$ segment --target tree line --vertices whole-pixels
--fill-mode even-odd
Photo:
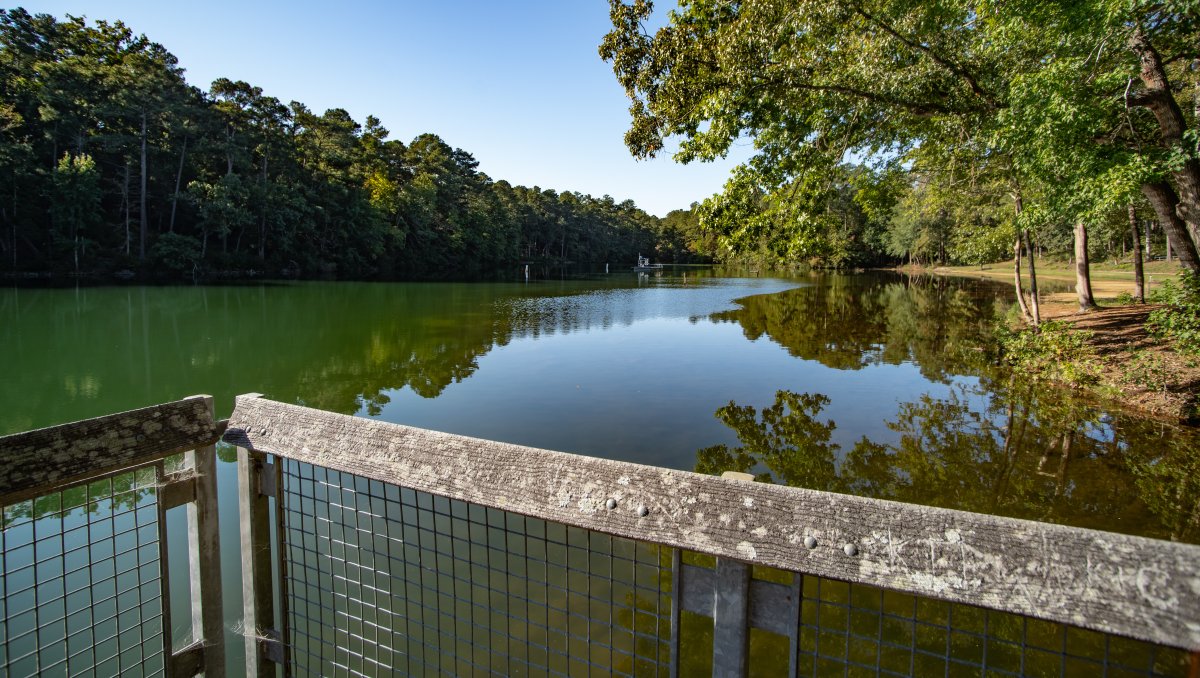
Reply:
[[[1200,18],[1192,2],[1145,0],[1019,0],[1001,3],[954,0],[899,2],[891,0],[695,0],[670,13],[664,26],[652,32],[645,27],[655,12],[651,0],[610,0],[613,27],[599,46],[631,100],[632,124],[624,139],[635,157],[655,156],[668,138],[683,139],[674,158],[683,162],[721,157],[738,141],[753,140],[755,155],[732,173],[722,192],[701,203],[696,218],[720,256],[858,266],[882,259],[978,263],[1011,258],[1032,268],[1034,251],[1063,252],[1077,262],[1081,307],[1094,306],[1088,290],[1088,255],[1106,251],[1141,252],[1139,226],[1153,218],[1185,270],[1200,271],[1196,240],[1200,239]],[[1018,291],[1024,309],[1036,321],[1036,297]]]
[[[360,123],[340,107],[318,114],[299,102],[284,103],[247,82],[220,78],[206,92],[187,83],[177,60],[168,50],[120,22],[62,19],[17,8],[0,14],[0,266],[15,272],[138,273],[180,275],[236,270],[300,276],[397,277],[484,275],[517,262],[632,262],[639,253],[673,261],[689,257],[670,222],[648,214],[629,201],[511,185],[480,172],[475,157],[427,132],[406,143],[393,139],[374,115]]]

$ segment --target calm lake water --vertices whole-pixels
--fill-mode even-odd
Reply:
[[[110,287],[0,290],[0,435],[206,393],[215,395],[219,417],[228,416],[236,394],[259,391],[272,399],[432,429],[552,449],[711,473],[741,469],[793,485],[1195,542],[1200,540],[1200,439],[1194,431],[1126,415],[1062,390],[1032,385],[996,367],[992,327],[1011,305],[1010,287],[983,281],[884,274],[745,277],[683,267],[655,277],[625,272],[576,279],[502,283],[290,283],[213,287]],[[236,526],[233,464],[221,464],[222,524]],[[236,568],[236,527],[224,531],[227,567]],[[226,587],[226,611],[241,611],[238,587]]]
[[[658,277],[622,272],[592,278],[511,283],[291,283],[214,287],[112,287],[0,290],[0,352],[5,361],[0,399],[0,433],[9,433],[205,393],[215,395],[219,416],[227,416],[237,393],[260,392],[273,399],[422,427],[558,450],[708,472],[751,470],[796,485],[1190,541],[1200,540],[1197,470],[1198,444],[1195,432],[1113,412],[1059,389],[1035,388],[995,368],[991,323],[1010,306],[1010,287],[985,281],[878,274],[724,278],[711,270],[681,268]]]

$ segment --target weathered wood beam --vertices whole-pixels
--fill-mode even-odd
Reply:
[[[238,494],[241,544],[243,615],[242,633],[245,637],[245,675],[249,678],[276,675],[274,664],[283,664],[277,649],[279,638],[275,636],[275,624],[269,506],[270,495],[263,492],[266,457],[264,453],[241,446],[237,449],[238,467]],[[250,400],[243,395],[242,402]]]
[[[194,476],[195,497],[187,506],[187,519],[192,631],[193,639],[202,643],[203,662],[205,678],[224,678],[226,674],[224,617],[220,563],[220,534],[218,510],[217,462],[215,445],[210,445],[185,453],[185,461]]]
[[[713,674],[721,676],[747,676],[749,663],[750,596],[751,566],[742,560],[726,557],[717,557],[715,569],[714,599],[710,614],[714,621],[713,642]],[[741,482],[753,482],[755,477],[746,473],[726,471],[721,478]]]
[[[714,621],[713,642],[713,676],[747,676],[749,658],[750,606],[750,566],[738,560],[723,557],[717,559],[715,573],[714,604],[709,610]]]
[[[221,429],[212,416],[209,396],[194,396],[182,400],[106,416],[0,437],[0,505],[6,505],[38,496],[49,489],[82,481],[177,453],[214,443],[220,437]]]
[[[746,483],[687,472],[524,447],[413,428],[260,399],[240,397],[224,438],[233,444],[438,495],[601,532],[789,570],[1046,619],[1191,650],[1200,648],[1200,547],[1112,533],[760,483]]]

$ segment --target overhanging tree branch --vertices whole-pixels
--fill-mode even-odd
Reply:
[[[974,94],[984,100],[991,109],[1000,107],[994,96],[982,88],[975,77],[964,68],[944,57],[928,46],[913,40],[901,34],[890,25],[868,12],[859,3],[851,3],[852,9],[857,13],[889,34],[910,48],[925,54],[936,63],[966,82]]]

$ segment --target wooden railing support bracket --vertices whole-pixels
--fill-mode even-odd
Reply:
[[[273,498],[277,496],[278,489],[277,484],[276,463],[265,459],[258,471],[258,491],[260,496],[264,497]]]
[[[284,645],[280,637],[280,633],[275,629],[267,629],[258,637],[258,649],[264,659],[280,666],[284,665],[286,656]]]
[[[159,489],[159,501],[163,506],[164,511],[183,506],[196,500],[197,483],[194,475],[186,471],[180,473],[172,474],[164,478],[164,483]]]
[[[205,647],[203,642],[196,642],[171,654],[169,661],[169,670],[167,675],[177,678],[195,676],[205,672],[204,651]]]

